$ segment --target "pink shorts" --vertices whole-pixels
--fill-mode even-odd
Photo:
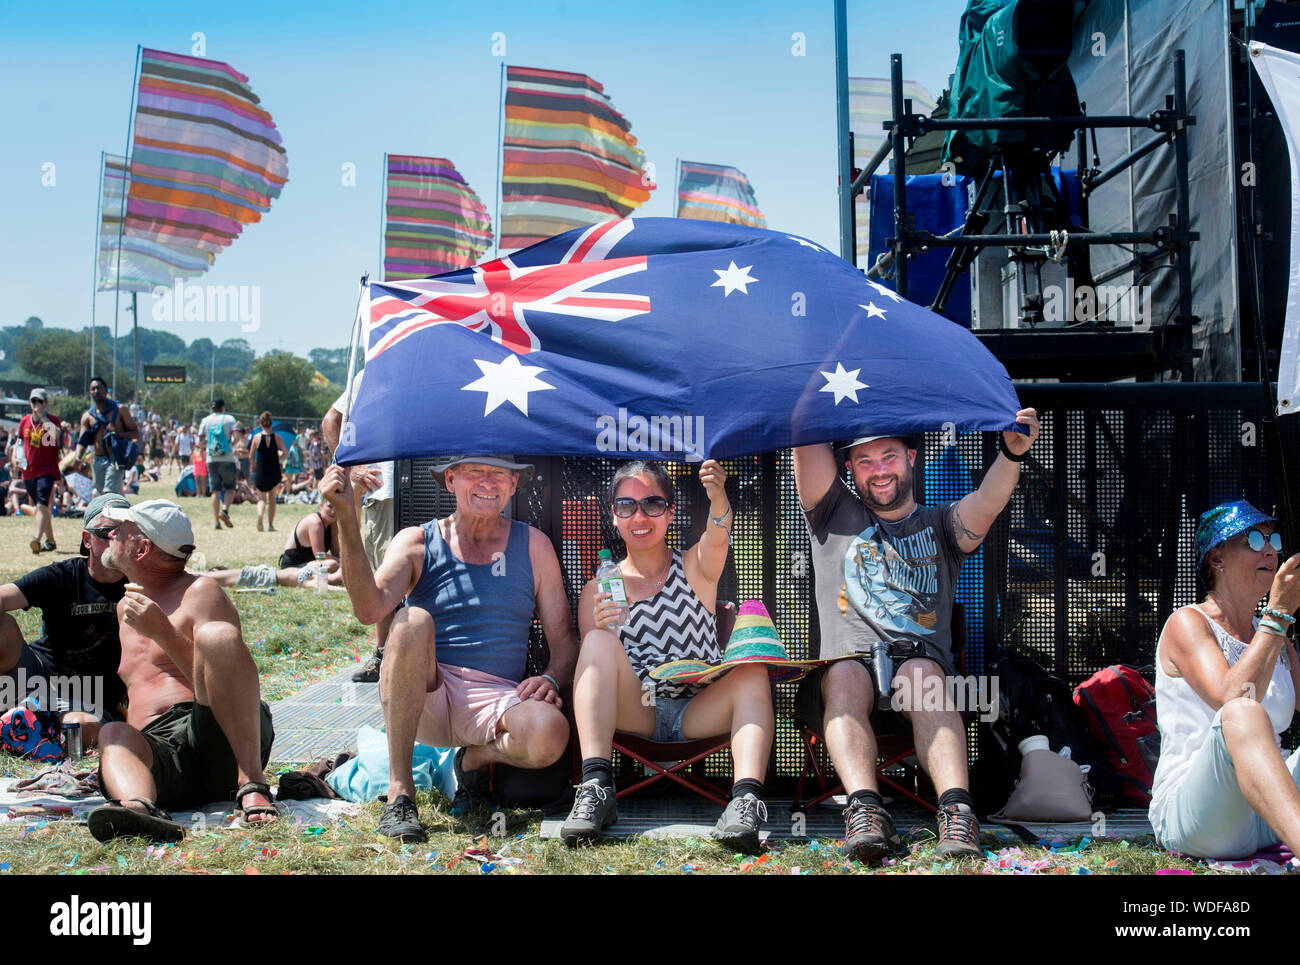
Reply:
[[[505,679],[469,668],[439,664],[440,679],[438,689],[428,694],[417,737],[420,743],[437,747],[483,746],[495,740],[501,719],[510,708],[521,702],[516,692],[517,684]]]

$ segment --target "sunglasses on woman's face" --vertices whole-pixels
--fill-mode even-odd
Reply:
[[[658,517],[664,514],[668,507],[668,502],[664,497],[655,495],[638,500],[628,497],[618,497],[613,500],[613,513],[620,518],[629,518],[634,516],[638,505],[647,517]]]
[[[1248,543],[1251,550],[1256,551],[1262,551],[1267,544],[1277,552],[1281,552],[1282,546],[1282,539],[1278,531],[1267,535],[1256,529],[1247,530]]]

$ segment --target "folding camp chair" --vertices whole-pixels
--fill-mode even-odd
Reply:
[[[636,761],[649,772],[634,782],[618,788],[617,797],[622,798],[632,793],[664,780],[675,782],[693,793],[725,807],[729,801],[704,779],[690,772],[690,768],[714,754],[728,750],[731,738],[729,733],[709,738],[674,742],[661,742],[617,730],[613,737],[613,750]],[[735,604],[718,600],[716,611],[717,637],[722,647],[730,637],[736,618]],[[669,766],[659,762],[676,761]]]
[[[910,727],[900,714],[873,712],[872,727],[883,721],[901,728],[901,732],[877,730],[877,776],[881,784],[933,812],[938,808],[918,794],[920,783],[925,777],[920,768]],[[794,791],[792,810],[797,811],[819,804],[845,790],[842,783],[829,781],[830,761],[822,728],[796,718],[805,753],[805,761]],[[954,602],[952,617],[952,637],[954,664],[963,668],[966,633],[963,605]],[[818,792],[806,801],[803,797],[806,783],[811,779],[816,779]],[[890,774],[899,770],[903,771],[901,781]]]

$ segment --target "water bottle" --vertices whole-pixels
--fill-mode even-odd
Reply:
[[[599,550],[599,564],[596,572],[597,588],[599,592],[609,593],[615,603],[619,605],[619,612],[616,625],[621,626],[627,622],[630,610],[624,580],[618,567],[613,561],[611,551],[607,549]]]
[[[889,644],[882,640],[876,642],[873,648],[871,657],[877,684],[882,700],[887,701],[891,698],[894,667],[893,659],[889,652]]]
[[[316,556],[315,586],[318,596],[325,596],[328,592],[328,575],[325,562],[326,554],[319,552]]]

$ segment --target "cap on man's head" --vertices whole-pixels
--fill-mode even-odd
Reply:
[[[918,437],[910,435],[884,434],[858,437],[837,447],[838,451],[846,455],[856,446],[884,439],[897,439],[909,449],[921,449],[921,441]]]
[[[225,408],[225,403],[223,398],[216,398],[211,403],[212,410],[220,410]]]
[[[190,520],[178,505],[166,499],[155,499],[124,507],[109,507],[101,513],[105,518],[119,522],[133,522],[138,526],[142,534],[163,552],[181,559],[188,557],[195,547],[194,534]]]
[[[130,508],[130,503],[125,497],[117,493],[104,493],[95,497],[86,508],[83,518],[83,531],[89,529],[96,518],[100,516],[107,507],[125,507]],[[83,540],[80,550],[81,555],[86,556],[90,555]]]
[[[37,388],[33,388],[29,394],[29,401],[33,399],[38,399],[43,402],[48,402],[49,395],[46,389],[38,387]]]
[[[509,469],[520,473],[520,483],[525,482],[531,477],[534,468],[532,464],[516,463],[513,456],[505,454],[469,454],[449,456],[429,468],[431,473],[440,486],[446,489],[445,473],[449,469],[461,464],[468,463],[486,465]]]

